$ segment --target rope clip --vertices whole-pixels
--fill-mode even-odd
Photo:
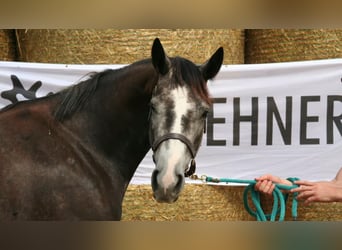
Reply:
[[[200,180],[205,183],[206,181],[207,183],[207,176],[205,175],[197,176],[199,175],[194,174],[188,177],[193,180]]]

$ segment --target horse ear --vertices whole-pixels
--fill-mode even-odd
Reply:
[[[208,80],[214,78],[219,71],[222,64],[223,63],[224,51],[222,47],[220,47],[211,57],[208,61],[200,66],[200,69],[202,73],[205,80]]]
[[[152,50],[151,49],[152,58],[152,62],[154,67],[160,74],[164,75],[168,72],[169,68],[169,62],[168,58],[165,53],[162,45],[159,39],[157,38],[156,38],[153,43]]]

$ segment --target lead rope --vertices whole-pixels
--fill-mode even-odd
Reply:
[[[260,197],[259,192],[254,189],[256,182],[255,180],[244,180],[238,179],[220,178],[216,178],[210,177],[203,175],[200,177],[196,175],[193,175],[189,177],[194,180],[202,180],[203,182],[220,183],[237,183],[248,184],[244,190],[243,196],[244,206],[248,213],[257,219],[257,221],[276,221],[277,216],[279,215],[278,221],[284,221],[286,209],[286,203],[288,199],[289,193],[282,193],[281,190],[290,190],[297,187],[299,186],[293,182],[300,179],[291,177],[286,179],[292,182],[291,186],[279,184],[275,184],[275,187],[272,194],[273,196],[273,205],[272,210],[270,214],[265,214],[261,206]],[[297,210],[298,204],[297,197],[298,193],[294,192],[292,198],[292,206],[291,211],[293,220],[297,220]],[[249,204],[248,199],[249,194],[250,194],[252,202],[255,208],[255,210],[252,209]]]

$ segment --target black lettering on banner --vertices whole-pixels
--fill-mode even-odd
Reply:
[[[327,132],[326,130],[327,136],[327,144],[333,144],[334,142],[334,137],[333,131],[334,122],[336,127],[337,127],[340,134],[342,137],[342,124],[341,122],[342,118],[342,114],[338,115],[339,116],[334,116],[334,103],[337,101],[342,102],[342,96],[332,95],[333,96],[328,96],[327,101],[327,127],[326,125]]]
[[[226,103],[226,98],[213,98],[212,103],[213,101],[213,106],[212,104],[211,109],[209,112],[207,116],[207,145],[210,146],[226,146],[226,140],[215,140],[214,137],[214,124],[224,124],[225,122],[225,118],[223,117],[214,117],[214,111],[213,107],[214,103]]]
[[[320,96],[302,96],[301,99],[301,108],[300,113],[301,111],[300,128],[300,145],[313,144],[319,144],[320,142],[319,138],[307,138],[307,124],[310,122],[318,122],[320,117],[316,116],[308,116],[308,103],[311,102],[319,102],[320,100]]]
[[[275,102],[274,97],[267,97],[267,117],[266,138],[266,145],[272,145],[273,139],[273,117],[274,117],[276,121],[285,145],[291,145],[292,125],[292,97],[288,96],[286,97],[285,126],[280,116],[279,111],[277,107]]]
[[[240,112],[240,98],[236,97],[233,100],[233,108],[234,112],[233,125],[233,145],[235,146],[240,145],[240,123],[243,122],[251,122],[251,145],[257,145],[258,143],[258,111],[259,113],[258,106],[258,97],[252,97],[252,113],[249,117],[249,115],[241,115]]]

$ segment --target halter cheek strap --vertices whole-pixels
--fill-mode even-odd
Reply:
[[[184,174],[185,178],[186,177],[192,176],[195,173],[196,169],[196,163],[194,158],[192,159],[191,159],[189,168],[187,169],[186,170]]]

